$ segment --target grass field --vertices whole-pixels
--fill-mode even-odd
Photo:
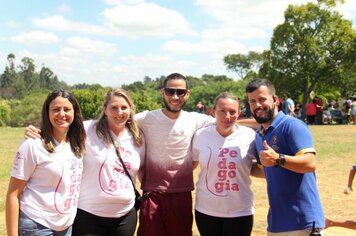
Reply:
[[[349,195],[344,195],[343,191],[346,186],[349,171],[351,167],[356,161],[356,125],[325,125],[321,126],[310,126],[315,142],[315,146],[317,150],[317,179],[320,194],[326,216],[333,219],[341,219],[356,220],[356,192]],[[5,207],[5,197],[9,176],[14,154],[22,139],[24,130],[23,128],[0,128],[0,158],[1,162],[0,169],[0,236],[6,235],[4,211]],[[252,185],[255,195],[255,218],[253,236],[259,236],[266,235],[266,216],[268,208],[268,203],[266,193],[266,187],[265,180],[253,178]],[[325,236],[352,236],[356,235],[356,231],[349,230],[341,228],[330,228],[325,231]],[[199,234],[194,224],[194,236]],[[197,170],[194,175],[197,176]]]

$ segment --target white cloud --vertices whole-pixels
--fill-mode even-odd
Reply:
[[[187,41],[169,40],[171,41],[167,41],[162,45],[161,49],[168,51],[177,53],[190,54],[201,53],[206,52],[209,50],[200,43],[195,43]]]
[[[26,56],[34,59],[36,66],[46,64],[44,65],[48,67],[57,75],[59,80],[64,81],[70,85],[81,83],[86,83],[90,84],[99,83],[105,86],[113,85],[119,83],[113,80],[116,74],[113,74],[112,65],[106,62],[100,56],[95,60],[88,60],[88,58],[83,56],[79,51],[75,52],[78,54],[73,54],[72,50],[70,54],[67,54],[62,51],[59,53],[53,53],[43,54],[26,50],[18,52],[17,58],[22,58]]]
[[[77,36],[73,36],[75,37],[70,37],[66,42],[68,47],[72,49],[72,50],[76,50],[83,53],[98,54],[106,55],[110,55],[114,54],[117,50],[117,49],[116,45],[96,40],[92,40],[90,39]]]
[[[175,11],[161,7],[152,3],[139,3],[141,4],[125,5],[120,5],[105,9],[102,13],[105,21],[100,25],[95,25],[82,22],[78,22],[69,20],[60,15],[56,15],[45,18],[37,18],[33,19],[33,24],[38,27],[44,28],[49,30],[64,31],[100,35],[123,36],[129,38],[137,38],[146,36],[159,37],[169,37],[177,34],[194,35],[196,33],[190,29],[189,24],[181,14]]]
[[[344,3],[346,4],[339,5],[337,8],[344,17],[353,21],[353,25],[356,23],[356,5],[354,0],[348,0]],[[354,25],[354,27],[355,28],[356,26]]]
[[[16,28],[20,25],[15,21],[11,20],[11,21],[6,22],[6,26],[8,26],[10,28]]]
[[[144,3],[144,0],[105,0],[106,3],[110,5],[116,5],[125,4],[125,5],[129,4],[133,4],[133,5],[137,4]]]
[[[261,44],[262,41],[267,48],[273,28],[284,21],[284,12],[287,8],[289,4],[297,5],[304,4],[311,0],[291,0],[287,1],[273,0],[248,0],[243,1],[219,0],[197,0],[196,3],[204,13],[216,19],[218,23],[211,25],[201,31],[199,42],[195,38],[194,42],[186,40],[184,41],[172,40],[165,42],[161,48],[164,50],[175,53],[193,54],[198,53],[209,54],[217,60],[221,60],[226,54],[237,53],[246,53],[249,51],[257,51],[261,52],[266,49]]]
[[[35,26],[51,30],[60,31],[78,32],[83,33],[91,34],[106,35],[111,35],[112,33],[106,29],[100,26],[96,26],[91,24],[79,22],[71,21],[66,19],[62,16],[58,15],[55,15],[50,17],[44,18],[37,18],[33,19],[33,22],[34,26]]]
[[[16,36],[12,37],[12,40],[18,43],[29,44],[50,44],[59,42],[60,40],[55,34],[46,32],[38,31],[31,31],[33,32],[23,33]]]
[[[180,1],[168,3],[163,6],[154,3],[141,0],[104,0],[107,8],[97,9],[92,18],[103,21],[95,24],[81,18],[81,12],[74,18],[66,18],[72,15],[55,15],[47,17],[48,13],[42,12],[32,21],[33,25],[25,25],[26,21],[8,21],[6,29],[15,28],[19,30],[25,27],[29,31],[33,29],[54,32],[59,35],[59,31],[64,32],[60,39],[54,34],[47,34],[41,31],[20,34],[13,38],[16,42],[41,43],[53,40],[61,43],[56,45],[55,51],[47,54],[43,53],[42,47],[33,52],[27,51],[15,51],[18,61],[25,56],[29,56],[35,60],[36,66],[44,63],[54,71],[60,79],[70,84],[83,83],[99,83],[105,86],[117,86],[143,80],[146,75],[154,78],[176,72],[199,77],[203,74],[224,74],[230,77],[237,78],[235,74],[227,71],[223,63],[223,57],[228,54],[235,53],[246,53],[251,50],[256,51],[262,51],[268,44],[273,28],[279,23],[283,23],[283,13],[289,4],[298,4],[305,3],[311,0],[213,0],[195,0],[195,5],[197,9],[181,12],[182,6]],[[340,11],[347,17],[355,19],[355,7],[354,0],[347,0],[346,5],[340,7]],[[58,6],[55,10],[61,14],[76,10],[75,4],[68,3]],[[3,45],[0,54],[4,59],[8,53]],[[202,19],[187,20],[195,14],[199,15]],[[169,38],[166,42],[153,41],[157,38]],[[130,49],[136,54],[121,55]],[[147,38],[147,43],[141,50],[142,43]],[[123,37],[141,40],[122,40]],[[192,25],[196,26],[197,32],[192,30]],[[177,8],[167,8],[168,4]],[[183,14],[191,14],[186,18]],[[210,21],[212,17],[216,21]],[[51,8],[48,12],[53,12]]]
[[[62,3],[64,4],[59,5],[58,7],[58,11],[61,13],[68,13],[72,11],[71,7],[69,5]]]
[[[128,5],[118,5],[112,8],[106,9],[103,13],[108,25],[118,34],[136,38],[137,37],[148,36],[169,37],[178,34],[196,34],[190,29],[189,24],[184,17],[184,16],[177,12],[152,3],[140,3],[142,4]]]

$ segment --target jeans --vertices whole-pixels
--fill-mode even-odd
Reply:
[[[36,222],[27,216],[20,210],[19,223],[19,236],[71,236],[72,228],[72,226],[68,227],[66,230],[62,231],[55,231],[40,224]]]

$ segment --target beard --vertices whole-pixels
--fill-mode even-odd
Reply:
[[[167,100],[163,100],[165,108],[170,112],[175,113],[179,113],[185,105],[186,103],[186,101],[183,103],[182,104],[178,109],[172,109],[166,101]]]
[[[261,109],[265,110],[266,114],[262,116],[258,116],[254,114],[256,114],[256,110],[254,110],[253,114],[252,114],[256,121],[257,122],[260,124],[262,124],[268,122],[272,120],[274,116],[275,104],[273,104],[272,108],[267,110],[268,109],[263,109],[263,108]]]

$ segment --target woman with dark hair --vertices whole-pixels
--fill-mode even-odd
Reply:
[[[78,103],[72,94],[63,90],[57,90],[49,94],[43,105],[40,138],[36,139],[27,139],[20,146],[16,154],[11,174],[6,201],[6,212],[7,234],[12,236],[23,235],[54,235],[67,236],[71,235],[72,227],[71,227],[75,217],[83,167],[82,159],[85,148],[85,140],[86,136],[81,113]]]
[[[132,100],[124,89],[115,88],[108,91],[105,96],[100,116],[97,120],[89,120],[84,122],[84,126],[87,134],[86,147],[86,151],[83,162],[83,174],[78,202],[78,211],[74,222],[72,235],[83,236],[132,236],[135,232],[137,221],[137,213],[134,207],[135,199],[135,194],[133,186],[130,179],[127,175],[121,161],[122,160],[133,181],[135,181],[138,171],[143,162],[145,151],[144,139],[134,118],[135,112],[135,107]],[[38,130],[32,126],[28,126],[26,130],[25,136],[33,138],[38,136]]]

